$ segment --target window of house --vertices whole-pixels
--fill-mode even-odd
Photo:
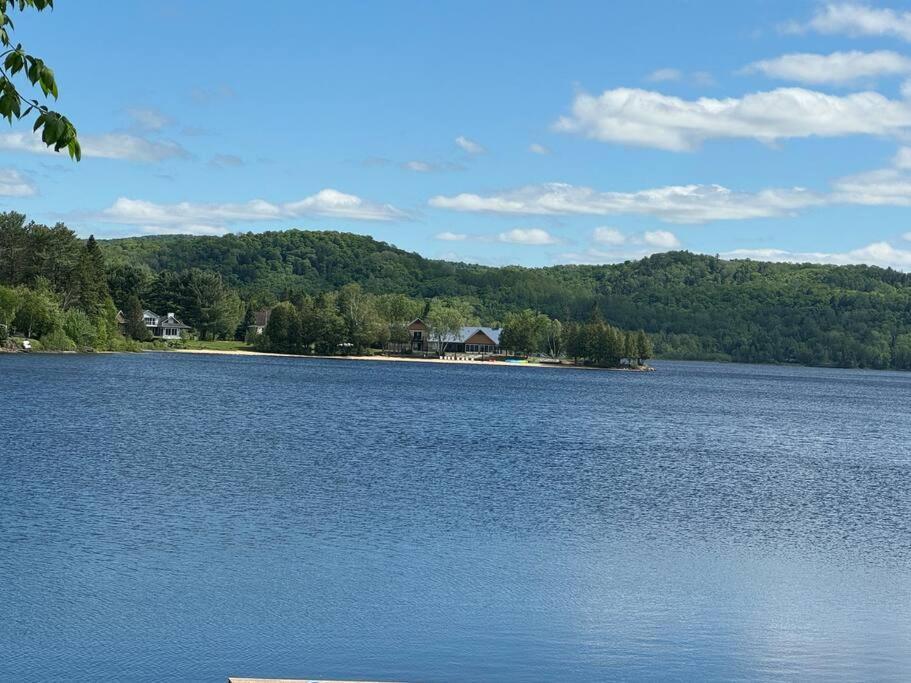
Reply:
[[[414,331],[413,334],[413,340],[416,341],[422,341],[422,331]]]

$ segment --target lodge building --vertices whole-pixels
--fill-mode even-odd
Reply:
[[[441,343],[437,340],[431,340],[429,333],[429,327],[419,318],[411,322],[407,327],[410,339],[410,351],[415,352],[436,353],[481,354],[496,355],[506,351],[500,348],[500,339],[501,329],[479,326],[462,327],[457,334],[447,336]]]

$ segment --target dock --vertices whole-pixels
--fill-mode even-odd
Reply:
[[[398,683],[391,681],[378,681],[356,680],[336,680],[308,678],[302,679],[277,679],[228,677],[228,683]]]

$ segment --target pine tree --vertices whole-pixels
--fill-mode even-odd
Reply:
[[[126,335],[137,341],[146,341],[152,337],[143,320],[143,307],[137,296],[134,295],[128,298],[126,307],[123,312],[124,317],[126,321],[125,326]]]
[[[637,350],[636,354],[640,364],[644,360],[651,358],[653,354],[653,348],[651,340],[643,330],[639,330],[636,334],[636,344]]]
[[[95,319],[102,314],[106,299],[109,295],[106,281],[103,254],[94,236],[90,236],[86,242],[81,252],[77,269],[77,280],[78,286],[76,306]]]

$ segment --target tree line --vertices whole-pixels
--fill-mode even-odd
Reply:
[[[271,352],[330,355],[341,353],[362,353],[370,347],[382,347],[391,342],[405,343],[408,337],[407,326],[425,308],[423,303],[401,295],[374,295],[366,293],[358,284],[349,284],[334,292],[323,292],[313,296],[299,292],[293,294],[289,300],[280,302],[272,308],[269,321],[263,333],[251,339],[258,349]]]
[[[74,350],[78,348],[118,348],[123,340],[118,333],[116,318],[117,311],[108,291],[103,253],[93,236],[81,241],[67,226],[59,223],[51,227],[26,221],[25,215],[14,213],[0,214],[0,344],[4,344],[9,336],[16,332],[39,341],[43,347],[54,350]]]
[[[605,322],[596,309],[585,323],[571,321],[565,324],[544,314],[527,309],[507,315],[500,338],[501,347],[526,355],[537,353],[556,359],[566,357],[576,361],[603,367],[616,367],[625,361],[632,365],[640,365],[653,356],[653,346],[645,331],[625,331]]]
[[[115,310],[151,309],[159,313],[174,312],[203,338],[243,338],[254,311],[306,297],[332,297],[346,285],[359,284],[365,297],[400,295],[414,302],[423,314],[425,301],[437,301],[441,321],[433,329],[444,330],[446,319],[505,323],[508,315],[531,309],[567,326],[586,323],[595,308],[618,330],[645,330],[657,357],[883,368],[911,368],[911,275],[888,269],[865,266],[769,263],[673,252],[615,265],[496,268],[426,259],[367,237],[334,232],[294,230],[209,237],[163,236],[96,241],[91,249],[62,224],[50,227],[27,222],[22,214],[0,214],[0,284],[15,289],[24,287],[34,293],[24,309],[35,311],[32,336],[62,330],[62,314],[79,309],[98,327],[106,289]],[[1,325],[17,326],[8,304]],[[41,312],[50,299],[51,313]]]
[[[609,265],[569,265],[544,268],[492,267],[427,259],[368,237],[335,232],[290,230],[209,237],[164,236],[105,241],[102,246],[112,265],[125,264],[148,271],[150,278],[163,271],[181,272],[194,268],[216,273],[246,301],[276,302],[295,288],[314,296],[356,282],[371,294],[400,293],[416,299],[456,299],[469,303],[481,321],[503,321],[509,313],[530,309],[564,322],[584,323],[596,307],[611,324],[623,330],[644,330],[654,344],[657,357],[729,360],[744,362],[792,362],[810,365],[911,369],[911,274],[877,267],[779,263],[725,259],[683,252],[670,252],[635,261]]]

